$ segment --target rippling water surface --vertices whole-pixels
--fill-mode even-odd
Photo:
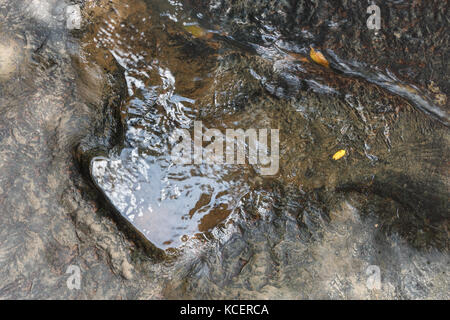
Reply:
[[[244,178],[246,168],[214,165],[176,165],[171,161],[170,150],[176,142],[171,136],[177,128],[190,128],[194,119],[201,117],[201,107],[197,103],[214,82],[218,54],[215,49],[216,43],[195,43],[197,37],[208,37],[208,31],[199,26],[196,21],[183,13],[181,4],[176,2],[164,3],[159,6],[132,3],[129,8],[121,9],[131,16],[124,20],[120,14],[103,23],[92,41],[99,46],[105,46],[110,54],[124,67],[130,98],[123,106],[123,117],[126,129],[124,146],[112,151],[109,158],[96,158],[92,165],[92,173],[96,182],[122,214],[126,217],[159,248],[176,247],[193,236],[200,237],[218,224],[224,222],[239,203],[241,197],[249,191],[250,185]],[[214,120],[208,123],[216,128],[226,126],[221,120]]]
[[[407,163],[411,188],[419,188],[423,168],[430,164],[439,164],[437,144],[449,141],[441,133],[416,135],[422,124],[408,118],[400,119],[399,112],[425,112],[427,121],[438,121],[448,125],[448,114],[415,86],[402,82],[391,71],[341,59],[331,50],[323,51],[330,62],[329,68],[314,63],[309,57],[310,47],[321,48],[317,43],[295,43],[280,36],[275,27],[265,26],[260,30],[260,38],[253,42],[238,41],[197,11],[178,1],[144,1],[134,0],[115,4],[107,19],[90,27],[95,28],[84,40],[86,51],[93,55],[102,53],[101,60],[115,59],[124,69],[129,98],[123,102],[121,114],[125,130],[123,145],[116,146],[107,157],[96,157],[91,164],[91,173],[96,183],[122,215],[159,248],[177,248],[193,239],[206,239],[219,229],[223,231],[237,219],[247,219],[242,214],[245,202],[268,192],[270,202],[284,201],[303,202],[305,207],[313,206],[316,190],[324,190],[334,197],[335,190],[353,185],[361,190],[376,177],[381,177],[380,188],[401,173],[402,161]],[[266,128],[281,129],[280,170],[275,176],[262,177],[256,165],[177,165],[172,162],[170,152],[176,142],[172,136],[178,127],[192,130],[195,119],[203,121],[204,126],[221,130],[243,128]],[[271,189],[278,184],[294,189],[296,195],[279,196]],[[331,156],[340,149],[347,150],[347,157],[338,161],[331,160]],[[446,182],[440,177],[436,189],[441,191]],[[390,134],[396,125],[396,134]],[[305,29],[304,40],[309,38]]]

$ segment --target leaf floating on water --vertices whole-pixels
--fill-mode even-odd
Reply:
[[[187,24],[189,25],[184,25],[184,29],[196,38],[200,38],[205,37],[208,33],[208,32],[197,24]]]
[[[346,155],[346,151],[344,150],[340,150],[333,155],[333,160],[338,160],[345,156]]]
[[[329,67],[329,63],[321,52],[317,51],[315,51],[313,47],[310,47],[310,56],[312,60],[318,64],[319,64],[328,68]]]

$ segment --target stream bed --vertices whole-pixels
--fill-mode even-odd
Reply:
[[[449,29],[446,6],[440,2],[388,1],[382,6],[383,26],[378,32],[367,28],[366,1],[305,1],[151,0],[76,1],[36,0],[31,2],[0,0],[0,119],[0,269],[0,298],[43,298],[162,299],[187,298],[276,299],[448,299],[449,243],[448,230],[449,166],[448,51]],[[227,153],[229,145],[216,140],[230,130],[270,131],[266,150],[272,155],[270,164],[251,163],[249,153],[242,164],[197,162],[175,163],[172,152],[181,141],[176,133],[182,130],[194,139],[203,133],[202,150],[216,143]],[[80,291],[65,288],[68,265],[80,266],[83,278]],[[367,286],[367,271],[375,266],[381,271],[381,287],[374,289]],[[68,21],[68,4],[80,9],[81,26],[74,28]],[[243,151],[251,151],[252,140],[243,140]],[[209,128],[215,130],[215,139],[204,139]],[[336,160],[332,156],[344,149],[346,155]],[[273,140],[275,129],[280,141]]]

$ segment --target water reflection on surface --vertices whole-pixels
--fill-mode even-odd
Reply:
[[[232,220],[234,214],[242,209],[250,216],[261,207],[245,210],[245,202],[268,193],[271,202],[292,203],[295,208],[300,201],[304,216],[308,210],[315,213],[311,221],[322,218],[313,204],[317,191],[329,192],[327,202],[337,196],[333,190],[343,185],[354,185],[351,190],[361,191],[371,187],[375,178],[381,179],[380,188],[399,184],[395,176],[406,167],[409,184],[393,190],[409,206],[409,195],[418,193],[430,165],[443,169],[445,165],[436,146],[447,142],[444,130],[421,134],[429,124],[428,119],[418,121],[407,101],[420,110],[429,113],[446,125],[449,116],[416,88],[400,81],[387,69],[385,73],[369,66],[344,61],[329,51],[330,67],[319,66],[309,58],[310,44],[299,44],[283,40],[274,27],[266,26],[260,30],[260,39],[254,43],[238,41],[210,23],[201,19],[201,14],[186,11],[180,1],[134,1],[114,2],[109,19],[91,25],[92,30],[83,41],[86,52],[103,65],[114,59],[123,67],[129,96],[122,106],[122,118],[125,128],[124,143],[109,152],[108,157],[96,157],[92,164],[91,173],[96,183],[117,209],[159,248],[178,247],[190,239],[203,237],[217,226]],[[258,169],[252,166],[175,165],[170,159],[170,151],[174,144],[172,135],[177,128],[192,129],[194,120],[202,120],[208,128],[280,128],[280,170],[275,183],[293,190],[287,195],[272,193],[272,179],[259,176]],[[434,170],[427,187],[445,193],[446,176]],[[330,157],[339,149],[345,149],[348,155],[335,163]],[[424,208],[431,207],[424,199]],[[310,38],[305,30],[304,40]]]
[[[238,205],[240,197],[247,191],[247,187],[221,166],[208,166],[174,165],[163,157],[151,157],[143,155],[136,149],[123,149],[120,156],[116,159],[96,158],[92,165],[92,173],[99,185],[122,213],[158,247],[179,246],[184,241],[200,232],[206,232],[227,218],[231,211]]]
[[[190,128],[198,113],[195,106],[196,100],[213,80],[215,58],[206,51],[196,52],[208,45],[198,47],[183,38],[204,36],[203,29],[179,16],[181,3],[172,0],[166,9],[147,7],[141,2],[132,3],[100,26],[93,40],[98,46],[105,46],[124,69],[130,98],[123,106],[123,117],[125,125],[125,147],[111,151],[109,158],[98,157],[93,161],[91,171],[95,181],[119,211],[131,221],[152,243],[161,248],[177,247],[191,237],[209,231],[220,223],[225,221],[249,189],[248,183],[241,179],[245,167],[208,165],[175,165],[171,160],[170,151],[175,141],[170,140],[172,134],[176,128]]]

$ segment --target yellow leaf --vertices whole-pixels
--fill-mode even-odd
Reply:
[[[344,150],[340,150],[334,154],[333,157],[334,160],[338,160],[345,156],[346,155],[346,151]]]
[[[196,24],[187,24],[189,25],[184,25],[184,29],[192,35],[192,36],[196,38],[200,38],[206,36],[208,32],[198,25]]]
[[[321,52],[313,50],[315,49],[311,47],[310,48],[310,56],[313,61],[323,66],[328,67],[329,67],[329,63]]]

